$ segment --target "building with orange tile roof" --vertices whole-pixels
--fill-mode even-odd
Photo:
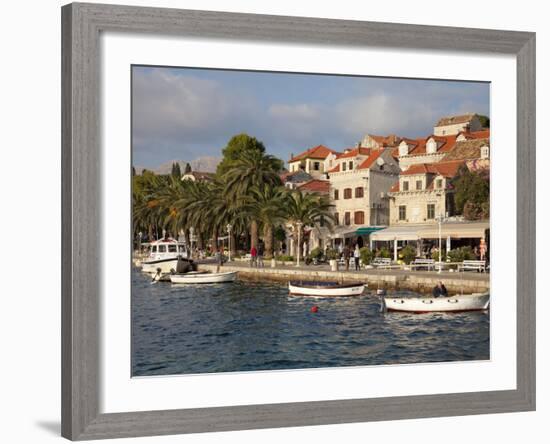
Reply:
[[[313,179],[297,187],[301,191],[307,193],[325,194],[328,195],[330,186],[330,182],[327,180]]]
[[[389,221],[389,208],[387,196],[387,192],[391,186],[397,179],[400,170],[396,161],[391,154],[391,148],[371,148],[357,147],[348,149],[335,157],[333,166],[328,172],[328,177],[330,184],[330,196],[334,209],[337,225],[341,231],[348,231],[351,237],[358,228],[363,227],[386,225]]]
[[[314,178],[322,178],[330,166],[330,163],[335,157],[339,153],[323,145],[317,145],[295,156],[291,155],[289,162],[289,172],[293,173],[301,170],[312,176]]]
[[[390,225],[436,223],[436,217],[440,215],[447,217],[454,215],[454,191],[451,180],[457,175],[460,168],[466,165],[465,160],[452,160],[442,162],[413,165],[400,173],[399,178],[390,189]]]

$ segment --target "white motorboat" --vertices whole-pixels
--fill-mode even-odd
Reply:
[[[237,276],[237,272],[218,272],[192,271],[186,273],[170,274],[169,277],[171,282],[175,284],[208,284],[213,283],[234,282]]]
[[[288,285],[290,294],[300,296],[329,297],[338,297],[357,296],[361,295],[366,287],[366,284],[359,284],[355,283],[351,284],[342,284],[335,282],[321,282],[291,281]]]
[[[154,276],[158,275],[163,276],[171,272],[176,270],[178,257],[187,257],[187,251],[184,243],[183,243],[171,238],[164,238],[159,240],[152,242],[150,246],[150,253],[148,257],[141,262],[142,271],[150,274]]]
[[[436,298],[432,297],[384,297],[383,301],[386,309],[389,311],[398,311],[418,313],[437,312],[453,312],[476,311],[487,310],[489,307],[490,297],[489,293],[473,293],[475,294],[460,295],[445,297],[440,297]]]

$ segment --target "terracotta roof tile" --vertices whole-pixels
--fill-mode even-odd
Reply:
[[[489,139],[468,139],[463,141],[458,141],[455,145],[454,149],[445,156],[444,161],[457,160],[477,159],[481,158],[481,147],[489,145]]]
[[[382,154],[383,150],[373,150],[369,157],[362,162],[358,167],[358,169],[367,169],[371,167],[378,157]]]
[[[327,180],[314,179],[299,186],[298,189],[306,192],[325,193],[329,193],[330,182]]]
[[[444,117],[439,120],[436,125],[437,127],[442,126],[458,124],[462,123],[466,123],[470,121],[474,118],[475,114],[471,113],[468,113],[468,114]]]
[[[455,160],[453,161],[446,161],[435,163],[427,163],[411,165],[407,170],[401,172],[400,174],[403,175],[430,174],[435,174],[440,175],[446,177],[454,177],[460,167],[466,163],[462,160]]]
[[[333,168],[328,171],[328,173],[330,173],[339,172],[340,170],[340,164],[337,165]]]
[[[389,191],[392,192],[399,192],[400,190],[400,182],[398,181],[393,185],[392,186]]]
[[[391,134],[387,136],[382,136],[369,134],[369,138],[370,137],[374,140],[380,145],[384,147],[389,147],[396,146],[401,142],[402,138],[394,134]]]
[[[298,161],[306,158],[325,159],[328,155],[336,152],[328,147],[322,145],[318,145],[309,149],[290,159],[290,162]]]
[[[337,155],[336,158],[339,159],[353,157],[360,155],[364,155],[368,156],[372,150],[368,148],[364,148],[360,147],[361,148],[349,148],[349,151]]]

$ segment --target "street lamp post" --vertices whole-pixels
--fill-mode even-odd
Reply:
[[[228,260],[230,263],[231,259],[231,231],[232,227],[231,224],[227,224],[226,229],[227,229],[228,237]]]
[[[302,222],[298,222],[297,224],[298,230],[297,249],[297,262],[296,266],[299,267],[300,263],[300,240],[301,232]]]
[[[438,227],[439,247],[439,260],[438,273],[441,273],[442,269],[442,223],[444,220],[444,216],[440,213],[436,218],[436,219],[438,223]]]
[[[190,253],[191,259],[193,256],[193,243],[194,231],[194,227],[192,227],[189,229],[190,233],[190,249],[191,249]]]

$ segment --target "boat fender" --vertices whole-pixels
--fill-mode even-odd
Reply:
[[[319,311],[319,307],[315,305],[316,306],[312,306],[310,310],[313,313],[317,313]]]

